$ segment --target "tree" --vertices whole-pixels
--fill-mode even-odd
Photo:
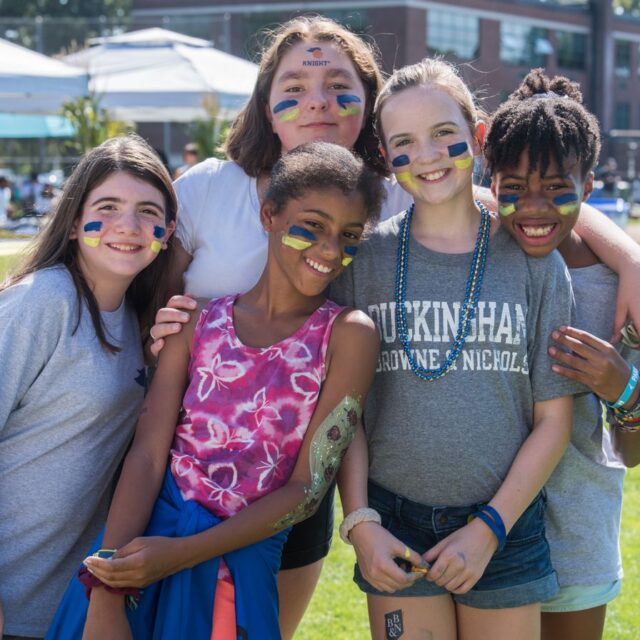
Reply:
[[[69,144],[79,155],[83,155],[109,138],[134,130],[134,126],[111,118],[106,109],[101,108],[99,104],[99,98],[94,94],[87,97],[82,97],[65,102],[60,113],[71,122],[75,129],[75,133]]]
[[[640,15],[640,0],[613,0],[613,7],[616,13],[626,13],[634,15]]]
[[[24,2],[20,0],[0,0],[0,35],[22,45],[47,54],[51,54],[83,46],[86,39],[102,35],[110,35],[116,29],[122,29],[128,23],[132,0],[35,0]]]

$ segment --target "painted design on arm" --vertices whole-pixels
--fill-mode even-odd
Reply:
[[[282,237],[282,244],[291,248],[301,251],[309,248],[317,241],[317,237],[309,230],[296,225],[289,226],[289,228],[287,233]]]
[[[449,157],[455,158],[461,155],[468,152],[469,148],[467,142],[464,141],[447,146]],[[466,169],[470,167],[473,161],[473,157],[470,155],[467,157],[458,159],[454,161],[455,166],[460,169]]]
[[[279,531],[305,519],[313,513],[336,475],[342,460],[355,435],[357,425],[362,415],[362,408],[360,402],[351,396],[345,396],[317,428],[312,440],[309,453],[309,458],[311,478],[309,486],[305,487],[305,496],[297,506],[274,524],[274,529]]]
[[[102,221],[92,221],[84,224],[83,231],[86,233],[100,233],[103,225]],[[90,247],[97,247],[100,243],[101,239],[100,236],[83,236],[82,239],[85,244]]]
[[[158,225],[154,225],[153,234],[155,239],[151,243],[151,247],[150,245],[151,250],[155,253],[159,253],[162,247],[162,243],[159,241],[165,236],[166,229]]]
[[[294,99],[288,99],[280,102],[275,105],[272,111],[273,115],[278,117],[279,122],[285,122],[294,120],[298,118],[300,114],[300,109],[297,107],[298,101]]]
[[[562,215],[569,215],[575,212],[579,205],[578,196],[575,192],[562,194],[553,198],[553,202],[557,207],[559,211]]]
[[[507,216],[513,214],[516,210],[516,204],[519,199],[519,195],[515,194],[499,194],[497,200],[498,198],[498,206],[499,212],[501,216]]]
[[[347,267],[353,260],[358,251],[358,246],[345,246],[343,250],[346,255],[341,262],[342,266]]]
[[[336,100],[341,109],[338,113],[341,117],[360,114],[361,108],[358,106],[361,100],[357,95],[343,94],[337,96]]]
[[[415,190],[416,184],[411,171],[407,169],[397,171],[396,178],[398,182],[406,186],[407,189],[411,190]],[[404,167],[408,167],[411,161],[408,155],[403,154],[394,158],[391,163],[394,169],[401,169]]]

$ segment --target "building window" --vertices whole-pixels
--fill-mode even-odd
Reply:
[[[515,65],[521,65],[533,67],[546,66],[547,62],[547,56],[553,52],[553,48],[548,39],[546,29],[519,24],[502,22],[500,29],[500,58],[502,62]]]
[[[428,52],[437,53],[450,56],[454,56],[460,59],[472,59],[478,57],[479,47],[479,19],[475,16],[453,11],[444,11],[429,9],[426,17],[427,25],[426,41]]]
[[[630,103],[616,103],[615,107],[614,126],[615,129],[630,129]]]
[[[623,78],[629,77],[631,68],[631,41],[615,40],[615,60],[614,64],[616,76]]]
[[[586,67],[587,52],[586,47],[587,38],[585,34],[563,31],[556,31],[555,35],[556,47],[557,63],[559,67],[567,69],[584,70]]]

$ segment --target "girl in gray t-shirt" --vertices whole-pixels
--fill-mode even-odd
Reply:
[[[425,635],[532,639],[538,637],[540,603],[558,590],[544,533],[542,488],[569,441],[573,384],[552,372],[546,343],[551,330],[571,320],[571,288],[565,268],[557,254],[538,260],[526,256],[485,207],[473,201],[471,177],[474,156],[479,155],[484,134],[472,97],[453,67],[442,61],[428,59],[393,74],[375,103],[378,129],[390,168],[415,201],[409,209],[381,225],[364,244],[351,271],[336,291],[336,297],[368,312],[379,326],[382,344],[376,377],[365,411],[370,468],[366,469],[363,458],[346,460],[343,502],[347,516],[340,533],[354,544],[357,553],[356,582],[367,595],[373,638]],[[394,557],[409,561],[406,573],[392,561]]]
[[[584,108],[578,85],[561,76],[550,79],[539,70],[533,70],[493,117],[484,151],[493,177],[492,189],[499,201],[502,224],[528,255],[547,256],[557,248],[571,271],[577,310],[572,326],[559,328],[552,334],[560,348],[553,346],[551,352],[558,362],[553,370],[585,385],[594,393],[578,395],[574,403],[573,427],[570,445],[547,484],[546,524],[553,565],[558,574],[560,592],[542,605],[542,632],[544,640],[562,640],[569,636],[589,640],[601,640],[607,605],[620,592],[622,572],[619,536],[624,466],[640,463],[640,413],[638,375],[633,363],[638,364],[640,352],[627,350],[628,363],[607,340],[612,333],[617,277],[582,243],[573,230],[579,214],[579,204],[591,194],[600,145],[600,132],[596,118]],[[601,401],[606,401],[609,408],[609,429],[603,424]]]
[[[0,394],[0,601],[5,617],[4,632],[11,636],[44,637],[62,592],[105,519],[113,477],[132,434],[145,390],[145,373],[140,332],[166,295],[162,277],[171,255],[167,249],[175,223],[177,206],[170,178],[154,151],[139,137],[123,137],[107,141],[86,155],[68,180],[58,208],[39,237],[31,255],[0,288],[0,360],[2,367]]]

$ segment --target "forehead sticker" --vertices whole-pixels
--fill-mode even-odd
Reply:
[[[399,171],[395,174],[398,182],[404,185],[409,189],[415,190],[417,186],[415,181],[410,171],[408,169],[403,171]],[[410,163],[409,155],[403,154],[396,157],[391,161],[392,166],[397,169],[408,166]]]
[[[559,212],[563,215],[569,215],[575,212],[579,205],[577,194],[573,192],[562,194],[553,198],[553,202],[558,208]]]
[[[519,199],[519,195],[515,194],[498,194],[498,201],[499,205],[498,207],[500,215],[507,216],[513,214],[516,210],[516,204]]]
[[[310,247],[317,241],[317,237],[310,231],[302,227],[295,225],[291,225],[288,231],[282,238],[282,244],[291,248],[301,251]]]
[[[275,105],[272,112],[275,115],[280,114],[277,119],[281,122],[284,122],[296,119],[300,115],[300,111],[297,107],[299,101],[292,99],[288,99],[280,102]]]
[[[336,99],[341,109],[338,114],[343,117],[353,115],[360,114],[360,108],[357,104],[361,103],[361,100],[357,95],[344,94],[342,95],[338,95]]]
[[[447,146],[449,157],[457,157],[468,152],[468,146],[467,142],[460,142]],[[468,157],[459,159],[454,161],[454,163],[457,168],[464,169],[468,168],[473,163],[473,158],[470,154]]]
[[[346,255],[342,260],[342,266],[346,267],[352,262],[354,258],[358,251],[358,247],[349,245],[350,246],[345,246],[343,250]]]
[[[90,221],[84,225],[83,230],[86,233],[99,233],[101,230],[103,225],[102,221]],[[96,248],[100,243],[100,236],[83,236],[82,239],[84,243],[88,246]]]
[[[303,60],[302,66],[326,66],[330,64],[331,61],[323,60],[323,52],[321,47],[311,47],[306,50],[312,56],[312,60]]]

